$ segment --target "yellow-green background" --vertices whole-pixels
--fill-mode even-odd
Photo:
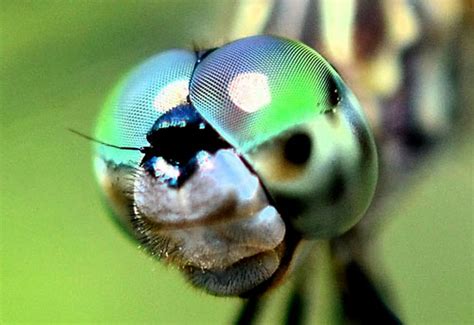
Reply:
[[[1,235],[0,258],[0,322],[89,322],[228,323],[237,310],[238,300],[212,297],[189,287],[175,270],[167,269],[142,253],[112,224],[100,200],[91,170],[90,143],[65,131],[69,127],[90,133],[98,110],[108,92],[123,73],[146,57],[163,49],[198,44],[211,44],[224,40],[232,12],[232,1],[61,1],[0,1],[0,8],[0,164],[0,225]],[[473,196],[473,153],[472,132],[452,142],[424,168],[413,183],[394,197],[394,203],[384,213],[391,216],[380,239],[382,258],[403,318],[413,324],[473,323],[474,263]],[[322,283],[317,319],[330,321],[331,289],[327,265],[318,276]],[[264,319],[268,322],[280,318],[285,287],[277,292]]]

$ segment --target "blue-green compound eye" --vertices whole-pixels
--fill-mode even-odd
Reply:
[[[335,71],[318,53],[301,43],[269,36],[255,36],[233,42],[213,52],[197,67],[192,79],[191,88],[191,100],[200,113],[233,145],[243,152],[247,151],[297,124],[304,123],[332,107],[334,98],[338,94],[331,93]]]
[[[95,166],[99,181],[119,223],[154,255],[179,267],[192,283],[216,295],[249,295],[266,290],[284,276],[302,238],[315,239],[334,237],[346,231],[360,219],[370,203],[376,183],[377,163],[375,148],[369,127],[356,99],[330,64],[312,49],[298,42],[271,36],[255,36],[232,42],[214,50],[195,53],[182,50],[167,51],[150,59],[127,75],[112,94],[100,115],[95,138],[111,145],[97,144]]]
[[[155,56],[151,58],[125,76],[112,93],[99,117],[95,137],[105,142],[127,147],[143,147],[148,146],[146,136],[158,118],[171,109],[186,101],[189,83],[195,64],[196,58],[194,53],[184,50],[171,50]],[[120,163],[138,163],[141,155],[138,151],[126,151],[100,145],[96,147],[100,157]]]

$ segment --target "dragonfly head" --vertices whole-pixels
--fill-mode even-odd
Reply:
[[[121,224],[153,254],[180,268],[193,284],[217,295],[244,295],[278,280],[288,269],[300,238],[315,239],[330,238],[345,232],[361,218],[371,200],[376,182],[377,164],[375,148],[370,131],[357,101],[336,72],[318,53],[301,43],[271,36],[255,36],[232,42],[217,49],[199,54],[181,50],[168,51],[149,60],[126,77],[111,98],[99,119],[96,138],[123,146],[144,148],[140,151],[121,152],[118,148],[97,145],[95,162],[98,178]]]

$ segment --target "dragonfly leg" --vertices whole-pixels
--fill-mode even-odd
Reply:
[[[307,323],[308,313],[308,304],[310,299],[305,279],[301,276],[296,282],[294,287],[290,294],[290,295],[285,317],[284,324],[298,325]]]
[[[367,324],[402,324],[402,322],[389,305],[385,296],[380,289],[380,284],[375,280],[371,271],[370,264],[368,259],[367,244],[362,237],[356,235],[357,228],[354,231],[335,239],[331,240],[331,260],[334,268],[342,310],[342,323]]]
[[[247,325],[256,324],[260,313],[263,306],[265,298],[259,297],[250,297],[252,298],[245,299],[242,306],[240,311],[234,323],[236,325]]]
[[[299,265],[294,276],[293,285],[288,300],[284,323],[285,324],[297,325],[302,324],[309,324],[311,315],[314,311],[314,306],[313,299],[316,288],[315,280],[316,276],[317,257],[320,251],[314,243],[307,243],[306,253]]]

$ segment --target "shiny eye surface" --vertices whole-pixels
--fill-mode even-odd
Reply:
[[[170,50],[151,58],[127,75],[112,94],[99,117],[95,138],[116,146],[96,145],[95,168],[97,177],[116,219],[126,232],[138,240],[153,255],[179,268],[192,284],[215,295],[236,296],[250,296],[260,294],[280,282],[291,270],[303,239],[332,238],[348,230],[362,217],[372,198],[377,176],[377,157],[370,129],[356,99],[330,64],[312,49],[298,42],[271,36],[255,36],[235,41],[213,50],[198,52]]]
[[[195,63],[195,54],[185,50],[169,50],[151,58],[123,77],[108,99],[98,119],[95,137],[104,141],[128,147],[143,147],[148,145],[146,136],[158,118],[171,109],[185,102],[188,94],[188,85]],[[105,146],[97,146],[98,155],[120,163],[138,162],[140,158],[140,152],[118,150]]]
[[[206,120],[232,144],[244,153],[249,150],[297,124],[303,123],[332,106],[332,80],[331,75],[335,70],[316,52],[302,43],[270,36],[256,36],[234,41],[211,53],[202,63],[198,65],[191,81],[190,90],[191,101]]]

